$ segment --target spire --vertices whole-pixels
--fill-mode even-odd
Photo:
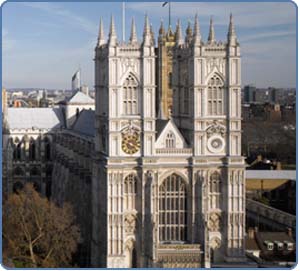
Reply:
[[[109,36],[109,44],[111,45],[115,45],[117,41],[117,37],[115,27],[114,21],[114,17],[112,15],[111,17],[110,29]]]
[[[138,42],[137,37],[136,30],[135,21],[133,17],[132,19],[131,32],[129,41],[130,41],[131,44],[137,43]]]
[[[143,34],[143,42],[144,46],[150,46],[151,44],[151,34],[149,21],[147,13],[145,16],[145,17],[144,33]]]
[[[210,26],[208,39],[208,43],[213,44],[211,43],[215,43],[215,35],[213,23],[213,19],[211,16],[210,21]]]
[[[153,45],[155,45],[155,37],[153,29],[152,24],[150,24],[150,30],[152,42]]]
[[[161,24],[159,30],[159,34],[160,36],[165,35],[165,31],[164,27],[163,20],[161,20]]]
[[[97,46],[99,47],[104,44],[105,44],[105,40],[103,26],[102,16],[100,19],[99,33],[98,36],[98,41]]]
[[[188,21],[188,25],[186,31],[186,36],[185,40],[187,43],[191,42],[192,38],[192,34],[193,34],[192,32],[191,23],[192,22]]]
[[[178,20],[177,24],[176,37],[176,45],[179,46],[183,44],[182,32],[181,27],[181,23],[179,19]]]
[[[230,15],[230,20],[228,32],[227,36],[228,40],[228,44],[231,45],[236,45],[237,41],[237,37],[235,31],[233,20],[233,17],[231,13]]]
[[[195,15],[194,31],[194,36],[193,38],[194,44],[200,44],[201,39],[200,28],[198,20],[198,14]]]

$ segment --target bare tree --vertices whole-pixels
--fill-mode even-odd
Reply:
[[[34,190],[33,186],[28,184],[24,188],[17,193],[9,196],[3,205],[3,256],[4,264],[10,265],[12,264],[17,267],[71,267],[72,255],[76,250],[80,238],[79,228],[75,223],[75,218],[71,206],[66,204],[61,208],[41,196]]]

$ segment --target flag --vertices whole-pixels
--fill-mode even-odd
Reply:
[[[169,3],[170,2],[164,2],[162,6],[163,7]]]
[[[72,77],[72,91],[76,91],[80,89],[80,70],[77,70],[75,74]]]

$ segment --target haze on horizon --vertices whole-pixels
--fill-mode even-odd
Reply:
[[[7,88],[29,88],[70,89],[72,75],[80,65],[82,72],[82,83],[88,85],[92,90],[94,83],[94,48],[96,44],[100,17],[104,18],[105,34],[108,35],[110,16],[114,15],[119,40],[122,40],[122,17],[121,2],[73,2],[6,2],[2,10],[3,17],[2,30],[2,85]],[[183,33],[189,20],[194,21],[195,12],[198,13],[201,30],[202,39],[207,40],[210,15],[213,16],[217,40],[226,41],[230,11],[233,13],[236,31],[241,45],[242,57],[242,85],[253,84],[259,87],[296,87],[296,6],[291,2],[252,2],[245,3],[172,2],[172,29],[175,29],[176,22],[179,17],[182,25]],[[162,7],[162,2],[126,2],[126,36],[128,40],[132,16],[135,18],[139,40],[142,39],[144,16],[147,12],[157,38],[161,18],[167,28],[168,16],[168,7]]]

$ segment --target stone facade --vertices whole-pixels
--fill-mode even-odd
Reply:
[[[184,38],[179,21],[174,34],[170,27],[166,33],[161,25],[157,49],[148,17],[146,16],[142,43],[138,41],[134,20],[132,24],[130,38],[128,43],[118,41],[113,18],[111,22],[108,41],[104,37],[103,26],[101,21],[95,55],[95,112],[93,102],[82,93],[77,93],[48,116],[50,108],[45,111],[47,122],[38,124],[35,118],[24,127],[11,117],[6,120],[3,159],[3,179],[9,193],[19,177],[13,175],[17,168],[21,168],[22,174],[19,179],[23,182],[32,180],[31,169],[35,167],[40,170],[39,181],[43,194],[47,189],[47,183],[51,184],[51,198],[60,205],[69,202],[73,205],[81,231],[82,241],[79,248],[77,260],[79,265],[85,267],[173,267],[178,268],[195,267],[210,267],[215,263],[244,261],[245,203],[244,159],[241,155],[241,88],[240,49],[234,29],[232,16],[230,20],[227,42],[216,42],[213,24],[211,20],[208,42],[202,40],[198,19],[196,15],[193,30],[189,22]],[[59,115],[59,121],[49,121]]]
[[[98,42],[95,52],[96,120],[95,151],[92,186],[93,196],[93,218],[92,255],[91,262],[93,267],[190,267],[201,266],[210,267],[211,263],[224,262],[242,262],[244,258],[245,208],[244,160],[241,154],[241,90],[240,51],[231,16],[227,43],[216,42],[213,24],[211,20],[208,42],[202,42],[197,16],[195,16],[194,31],[188,26],[184,41],[179,21],[172,45],[167,49],[172,53],[156,55],[155,43],[148,18],[146,16],[142,43],[138,42],[133,21],[129,43],[118,43],[113,17],[111,23],[108,41],[104,39],[102,22],[100,26]],[[157,99],[168,96],[169,89],[173,91],[172,102],[158,101],[162,108],[156,113]],[[192,247],[194,258],[187,263],[178,259]],[[165,76],[172,71],[170,87],[165,88],[165,78],[155,78],[156,74]],[[165,112],[171,104],[173,110],[168,119],[157,119],[161,112]],[[163,31],[161,29],[159,41],[165,40]],[[165,43],[160,43],[158,52],[162,52]],[[162,252],[162,246],[169,252]],[[167,68],[162,63],[168,63]],[[155,91],[158,84],[159,91]],[[158,56],[158,65],[155,60]]]

